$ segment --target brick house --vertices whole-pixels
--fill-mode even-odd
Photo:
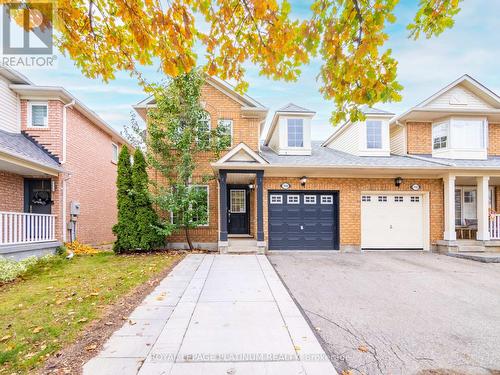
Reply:
[[[63,242],[75,238],[84,243],[105,244],[114,241],[112,227],[116,221],[116,165],[119,148],[127,142],[122,137],[86,106],[61,87],[35,85],[22,75],[10,69],[2,68],[0,74],[0,255],[18,259],[28,255],[41,254],[52,250]]]
[[[203,92],[203,102],[210,117],[211,126],[229,126],[232,136],[232,147],[218,160],[207,161],[200,167],[205,171],[212,171],[215,179],[206,186],[209,224],[195,229],[193,237],[198,246],[223,252],[243,249],[264,250],[325,250],[358,251],[365,249],[405,249],[455,251],[468,250],[500,249],[500,216],[495,213],[500,196],[500,97],[469,76],[465,75],[401,115],[367,107],[363,108],[366,120],[355,123],[347,122],[337,127],[331,136],[321,142],[311,141],[311,120],[316,112],[293,104],[288,104],[274,113],[268,132],[262,135],[268,110],[254,99],[236,93],[228,84],[208,76]],[[133,106],[143,119],[147,120],[147,108],[155,104],[151,98]],[[184,237],[180,234],[169,239],[170,247],[184,246]]]

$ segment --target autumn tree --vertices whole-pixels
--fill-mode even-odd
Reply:
[[[190,235],[190,230],[208,222],[208,193],[204,185],[214,178],[213,173],[203,172],[199,165],[208,158],[218,159],[220,152],[230,146],[230,136],[224,127],[211,127],[210,120],[200,101],[202,87],[205,81],[205,74],[196,69],[179,75],[166,83],[154,86],[155,106],[148,111],[148,121],[146,134],[134,120],[129,132],[141,136],[144,141],[148,165],[161,176],[153,186],[153,198],[163,218],[162,225],[157,228],[165,237],[180,231],[184,234],[191,251],[193,247]]]
[[[320,90],[325,98],[333,101],[336,108],[331,120],[336,123],[348,116],[354,120],[361,115],[358,109],[362,104],[373,105],[378,102],[400,101],[402,87],[397,81],[397,62],[385,44],[388,40],[387,25],[396,21],[395,10],[398,0],[316,0],[311,2],[310,11],[300,19],[292,17],[292,5],[286,0],[174,0],[166,2],[158,0],[139,1],[117,0],[58,0],[56,12],[56,25],[59,31],[57,43],[60,50],[74,60],[85,75],[92,78],[101,77],[106,81],[114,78],[117,71],[127,71],[141,79],[140,66],[159,63],[163,72],[172,77],[189,72],[198,64],[198,55],[204,55],[206,62],[204,68],[209,74],[237,81],[237,90],[244,91],[247,87],[245,80],[245,63],[251,63],[259,68],[259,73],[273,79],[295,80],[301,75],[301,67],[318,56],[323,62],[319,72]],[[415,39],[436,36],[453,26],[453,18],[459,11],[460,0],[420,0],[413,22],[408,27],[409,37]],[[26,6],[36,7],[37,3],[33,1]]]

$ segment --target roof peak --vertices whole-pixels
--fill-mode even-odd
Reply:
[[[301,106],[299,106],[291,102],[289,102],[289,103],[282,107],[277,110],[277,112],[290,112],[309,113],[315,113],[315,111],[313,111]]]

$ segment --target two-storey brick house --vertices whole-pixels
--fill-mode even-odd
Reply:
[[[267,134],[263,134],[267,109],[255,100],[238,94],[222,81],[209,77],[203,92],[203,99],[213,127],[223,123],[232,128],[232,147],[218,160],[204,163],[202,169],[213,171],[214,179],[207,187],[209,225],[195,229],[193,237],[198,246],[226,251],[246,249],[293,250],[329,250],[358,251],[362,249],[386,249],[449,250],[496,248],[500,235],[500,220],[495,211],[500,194],[500,101],[498,96],[470,77],[465,75],[415,107],[398,116],[375,108],[363,108],[366,120],[355,123],[347,122],[337,127],[331,136],[322,142],[311,141],[311,120],[316,112],[290,103],[275,112]],[[146,121],[147,108],[154,105],[154,101],[147,99],[134,107]],[[184,238],[179,234],[169,239],[171,247],[183,246]]]
[[[116,165],[119,148],[127,142],[92,111],[62,87],[35,85],[22,75],[10,69],[1,68],[0,76],[0,256],[19,258],[33,254],[45,253],[52,250],[63,242],[75,238],[84,243],[98,244],[111,243],[114,239],[112,228],[116,221]]]

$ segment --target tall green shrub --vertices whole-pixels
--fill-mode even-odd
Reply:
[[[133,195],[135,215],[135,247],[144,250],[149,250],[163,244],[164,240],[164,236],[158,233],[158,217],[152,206],[150,195],[148,189],[148,178],[146,161],[144,155],[138,147],[134,154],[134,162],[132,168]]]
[[[127,147],[123,146],[119,155],[117,171],[117,194],[118,220],[117,224],[113,226],[113,231],[116,236],[116,240],[113,247],[113,250],[118,253],[125,252],[131,249],[135,248],[135,232],[134,234],[135,219],[134,204],[132,194],[132,169],[130,161],[130,154]]]

